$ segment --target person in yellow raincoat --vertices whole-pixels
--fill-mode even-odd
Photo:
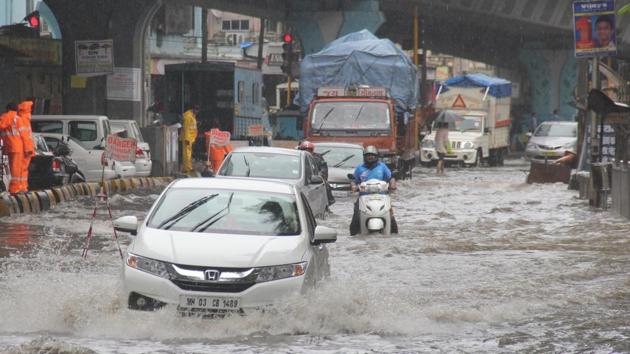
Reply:
[[[181,139],[183,147],[182,156],[182,173],[190,173],[193,171],[192,162],[192,147],[197,137],[197,115],[199,111],[198,105],[194,105],[183,114]]]

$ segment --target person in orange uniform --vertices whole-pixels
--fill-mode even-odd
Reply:
[[[35,153],[34,142],[33,143],[31,124],[31,115],[33,103],[31,100],[26,100],[18,105],[18,131],[22,140],[24,153],[22,165],[22,168],[21,179],[22,177],[21,192],[28,192],[28,183],[29,165]]]
[[[22,165],[24,158],[24,150],[22,141],[18,129],[18,121],[17,106],[13,101],[6,106],[6,112],[0,115],[0,135],[4,142],[4,153],[8,155],[11,174],[11,180],[9,186],[9,192],[13,194],[18,193],[21,191],[23,181],[22,174],[23,170]]]

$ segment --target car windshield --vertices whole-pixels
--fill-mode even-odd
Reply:
[[[574,124],[550,124],[544,123],[539,126],[534,135],[538,137],[577,137],[577,126]]]
[[[355,168],[363,162],[363,149],[346,147],[338,147],[322,146],[316,145],[315,152],[321,154],[324,159],[327,163],[329,168],[332,167],[340,167]]]
[[[177,188],[168,190],[162,198],[148,223],[148,227],[176,231],[230,234],[279,236],[297,235],[301,232],[296,200],[292,195],[235,190],[216,190],[193,188]]]
[[[222,165],[219,175],[227,176],[248,177],[283,179],[297,179],[301,178],[301,161],[300,156],[274,153],[258,152],[233,152],[230,156]]]
[[[347,102],[337,101],[335,102],[322,102],[315,104],[312,115],[312,130],[343,130],[347,129],[354,130],[390,130],[390,112],[386,103],[378,102],[371,102],[349,101]]]
[[[482,116],[466,115],[457,115],[458,118],[456,120],[448,122],[449,126],[449,131],[465,132],[466,131],[481,131],[482,127]],[[434,122],[434,130],[438,129]]]

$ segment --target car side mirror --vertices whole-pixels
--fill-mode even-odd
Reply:
[[[310,184],[320,184],[324,182],[323,178],[319,175],[313,175],[310,180]]]
[[[347,176],[348,179],[352,181],[354,180],[354,175],[350,173],[348,173]]]
[[[533,133],[529,132],[525,134],[527,135],[526,136],[530,138],[531,138],[532,134]]]
[[[313,244],[331,243],[336,242],[337,238],[337,234],[336,230],[328,227],[322,226],[316,226],[313,239]]]
[[[138,220],[136,216],[124,216],[117,219],[113,221],[114,229],[117,231],[128,233],[134,236],[137,235],[138,224]]]

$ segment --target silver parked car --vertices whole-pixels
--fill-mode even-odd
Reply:
[[[328,165],[328,182],[332,190],[335,197],[343,197],[348,196],[351,188],[350,181],[347,176],[350,173],[354,173],[354,171],[363,161],[363,146],[358,144],[334,142],[322,142],[315,144],[315,152],[322,156]]]
[[[246,147],[236,149],[227,156],[216,177],[226,176],[235,177],[273,179],[294,185],[307,197],[315,216],[324,216],[328,202],[324,180],[320,175],[319,168],[311,154],[305,151],[270,147]]]
[[[530,138],[526,148],[526,158],[536,162],[553,161],[565,155],[565,151],[571,151],[575,153],[577,150],[577,131],[578,129],[577,122],[553,121],[548,121],[540,124],[536,129]]]

